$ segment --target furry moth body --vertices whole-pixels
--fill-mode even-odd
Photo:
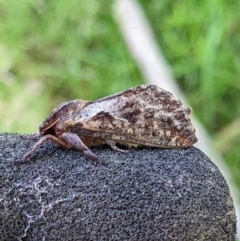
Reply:
[[[63,103],[54,109],[47,119],[40,125],[38,133],[34,136],[40,138],[30,151],[26,153],[19,162],[25,162],[28,157],[45,141],[50,140],[65,148],[74,148],[81,151],[88,157],[94,160],[98,161],[97,156],[88,148],[105,144],[109,145],[115,150],[121,150],[115,145],[118,144],[129,147],[146,146],[162,148],[183,148],[192,146],[197,140],[195,133],[195,129],[191,121],[191,108],[185,108],[179,100],[169,92],[153,85],[141,85],[95,101],[91,101],[75,100]]]

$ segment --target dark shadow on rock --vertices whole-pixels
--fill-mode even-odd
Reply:
[[[49,142],[40,147],[27,163],[20,165],[14,165],[13,161],[17,159],[30,149],[34,141],[20,139],[20,135],[12,134],[0,134],[0,176],[1,180],[0,199],[0,241],[25,240],[62,240],[66,241],[81,240],[87,241],[114,240],[131,240],[192,241],[196,240],[221,241],[234,241],[236,230],[236,217],[232,199],[226,181],[217,168],[202,152],[195,148],[166,150],[162,149],[144,148],[136,150],[132,149],[128,155],[114,151],[106,147],[91,150],[107,163],[105,165],[95,164],[76,150],[65,150]]]

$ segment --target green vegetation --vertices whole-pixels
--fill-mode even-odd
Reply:
[[[55,106],[64,101],[77,98],[90,99],[96,99],[138,84],[143,82],[135,65],[130,56],[122,39],[117,26],[113,19],[111,12],[112,8],[111,3],[100,5],[98,1],[92,0],[85,1],[71,0],[53,0],[49,2],[41,1],[29,1],[25,0],[19,1],[9,0],[11,1],[0,1],[0,85],[0,93],[1,131],[20,132],[33,132],[37,130],[40,123]]]
[[[112,13],[112,1],[105,1],[53,0],[49,1],[41,0],[0,0],[0,131],[5,132],[23,132],[30,133],[36,131],[40,123],[55,106],[64,101],[77,98],[90,99],[96,99],[144,82],[126,47]],[[154,31],[157,40],[170,65],[180,86],[191,104],[194,112],[215,140],[216,145],[223,154],[233,172],[235,179],[240,187],[240,152],[238,148],[240,141],[240,45],[240,18],[239,14],[240,2],[236,0],[224,0],[194,1],[140,0]]]

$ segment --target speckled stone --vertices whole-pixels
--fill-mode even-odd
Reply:
[[[123,240],[140,241],[144,240],[179,241],[234,241],[236,230],[236,216],[231,196],[225,180],[217,167],[200,151],[193,147],[185,149],[174,149],[170,150],[153,148],[132,149],[129,154],[114,151],[107,147],[93,148],[92,151],[106,163],[104,164],[94,164],[91,160],[87,160],[83,154],[75,150],[65,150],[48,141],[40,147],[27,163],[15,166],[12,162],[20,157],[34,145],[34,140],[26,140],[15,134],[0,134],[0,241],[25,240],[44,240],[48,241],[62,240],[67,241],[81,240],[88,241]]]

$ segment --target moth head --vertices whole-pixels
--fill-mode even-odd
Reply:
[[[69,119],[71,119],[71,115],[84,108],[89,102],[81,100],[72,100],[74,101],[65,102],[61,104],[53,110],[49,116],[42,124],[39,128],[39,132],[41,136],[49,134],[54,135],[55,133],[55,129],[56,125],[60,122],[64,122]]]

